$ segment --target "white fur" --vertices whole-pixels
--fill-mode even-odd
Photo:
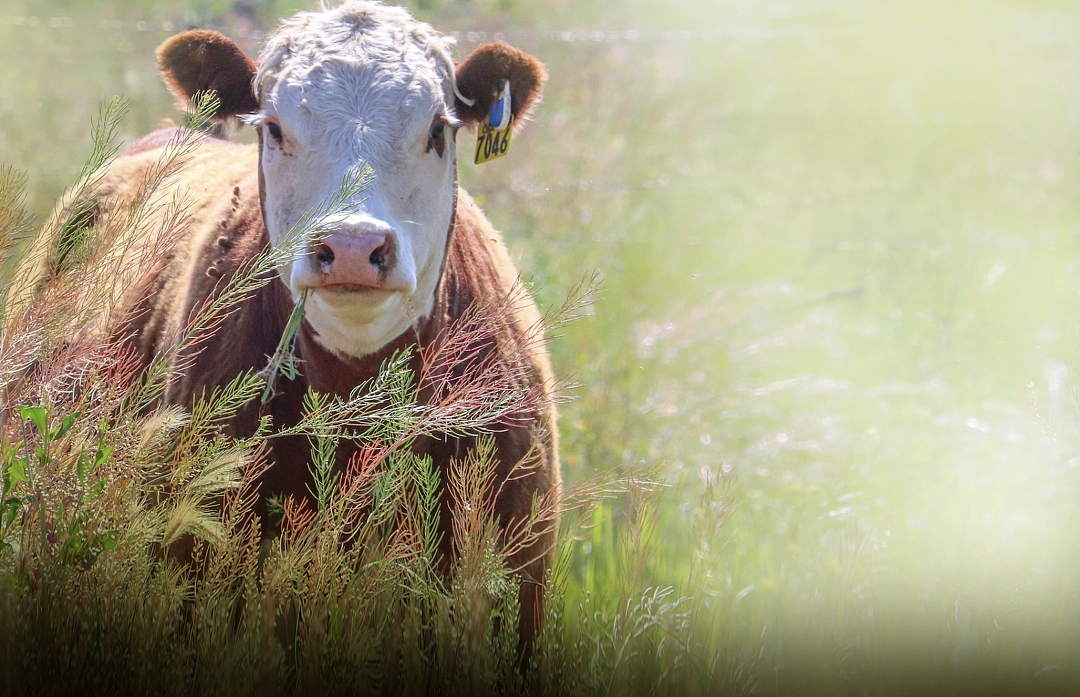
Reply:
[[[278,244],[305,211],[315,207],[336,192],[346,174],[367,164],[375,171],[374,183],[361,194],[348,225],[391,227],[398,260],[387,282],[393,290],[339,294],[320,289],[307,299],[306,317],[323,345],[354,357],[373,353],[405,332],[419,318],[430,314],[444,254],[455,195],[454,97],[456,88],[449,50],[452,41],[412,18],[405,10],[372,2],[351,1],[323,12],[304,12],[283,23],[262,52],[254,85],[262,110],[249,121],[264,128],[261,165],[264,178],[266,223],[272,244]],[[302,265],[316,262],[306,254],[281,271],[295,299],[306,289],[298,282]],[[431,123],[438,116],[447,120],[445,153],[426,151]],[[280,147],[268,135],[265,123],[277,120],[285,137]]]

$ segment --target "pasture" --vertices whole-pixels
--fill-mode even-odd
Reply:
[[[544,61],[550,74],[543,102],[507,157],[478,167],[462,155],[461,180],[505,237],[541,307],[558,306],[582,279],[597,271],[604,284],[598,299],[550,342],[555,370],[579,384],[560,412],[562,473],[569,484],[602,474],[629,482],[589,511],[563,552],[554,684],[586,694],[763,694],[1067,693],[1080,683],[1080,385],[1074,375],[1080,354],[1080,8],[1063,1],[873,2],[869,0],[470,1],[419,0],[409,9],[444,32],[460,32],[457,56],[498,35]],[[169,119],[181,119],[155,68],[153,47],[188,25],[223,28],[253,56],[278,18],[308,4],[293,2],[0,0],[0,163],[27,175],[27,210],[43,219],[91,153],[90,123],[101,101],[122,93],[130,108],[117,137],[129,142]],[[17,684],[10,666],[50,665],[30,656],[48,643],[20,643],[10,633],[0,640],[8,687]],[[22,589],[1,554],[3,606],[11,617]],[[460,133],[461,153],[469,153],[474,136]]]

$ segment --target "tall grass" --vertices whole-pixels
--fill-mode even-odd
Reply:
[[[266,422],[251,438],[228,438],[219,427],[243,406],[266,395],[278,369],[287,369],[287,336],[268,370],[243,374],[186,410],[158,400],[185,347],[207,333],[296,251],[290,247],[268,250],[239,272],[195,317],[176,350],[157,357],[149,369],[139,371],[122,338],[109,333],[124,267],[146,269],[160,263],[184,224],[184,201],[162,193],[201,139],[213,99],[199,98],[185,128],[167,146],[129,214],[87,226],[85,200],[118,150],[112,140],[125,108],[116,100],[105,106],[93,130],[94,148],[79,181],[34,243],[49,262],[26,270],[52,269],[46,284],[24,277],[8,295],[0,351],[0,370],[6,389],[0,445],[0,680],[4,694],[522,694],[651,694],[666,688],[689,694],[728,693],[746,685],[701,602],[671,588],[650,587],[640,572],[651,547],[659,482],[593,477],[535,504],[530,520],[501,534],[493,508],[497,489],[492,431],[506,416],[537,408],[546,395],[481,362],[451,384],[441,367],[459,363],[477,341],[492,335],[515,302],[477,308],[426,351],[420,375],[411,374],[407,352],[388,360],[377,378],[343,399],[308,393],[303,419],[288,432],[311,439],[313,488],[311,500],[282,502],[280,535],[266,540],[252,510],[273,426]],[[586,526],[598,501],[621,493],[630,497],[634,513],[623,555],[628,576],[615,612],[597,611],[581,626],[567,627],[563,593],[569,544]],[[517,643],[517,577],[509,559],[560,513],[565,517],[559,564],[549,580],[546,627],[529,665],[519,666]],[[443,474],[408,447],[415,438],[432,433],[479,437],[477,447]],[[0,249],[9,250],[28,229],[20,177],[7,170],[0,181]],[[340,213],[366,180],[358,175],[286,237],[299,245]],[[440,490],[450,494],[455,557],[439,560]],[[363,448],[345,473],[332,469],[334,449],[343,438],[359,438]],[[570,316],[581,303],[573,298],[535,328],[534,342]],[[435,395],[421,405],[416,399],[421,386]],[[174,544],[191,548],[190,555],[171,555]]]

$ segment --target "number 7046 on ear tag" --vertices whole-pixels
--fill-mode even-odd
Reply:
[[[500,99],[492,106],[487,119],[483,121],[477,138],[477,146],[475,160],[475,164],[483,164],[506,154],[510,146],[514,119],[511,109],[511,95],[508,80],[504,85]]]

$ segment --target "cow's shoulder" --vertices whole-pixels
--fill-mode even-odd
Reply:
[[[180,303],[172,311],[175,329],[183,333],[226,293],[235,291],[237,277],[250,275],[260,255],[269,248],[269,239],[262,217],[256,172],[250,177],[220,181],[216,190],[206,193],[214,199],[193,220],[193,226],[183,247],[183,257],[174,261],[175,271],[165,294]],[[180,355],[183,361],[191,361],[191,368],[184,371],[188,376],[170,392],[169,401],[187,403],[201,392],[206,392],[229,382],[240,372],[263,369],[276,348],[293,305],[288,292],[274,271],[264,273],[264,283],[257,291],[245,293],[221,312],[221,316]]]
[[[178,354],[174,380],[166,396],[169,402],[188,405],[199,394],[227,383],[244,370],[262,368],[281,334],[275,317],[287,311],[274,293],[265,290],[247,297],[220,314],[199,336],[191,337],[191,327],[218,299],[238,273],[244,273],[269,243],[261,215],[256,148],[205,137],[196,147],[174,159],[171,147],[175,133],[160,131],[147,137],[145,146],[133,147],[115,161],[94,193],[105,207],[115,212],[127,212],[139,205],[146,206],[139,244],[156,246],[155,264],[143,268],[129,281],[122,322],[114,331],[130,337],[146,360],[186,344]],[[146,182],[161,178],[155,194],[145,201]],[[161,148],[148,145],[162,140],[167,144]]]
[[[471,303],[499,304],[508,298],[507,309],[510,314],[507,329],[511,335],[508,339],[516,343],[523,336],[534,333],[540,322],[540,316],[535,303],[522,285],[519,273],[504,240],[475,201],[465,190],[459,191],[454,227],[448,247],[445,272],[447,276],[444,282],[448,305],[457,305],[448,320],[455,318]],[[550,373],[545,351],[536,357],[538,369],[547,377]]]

